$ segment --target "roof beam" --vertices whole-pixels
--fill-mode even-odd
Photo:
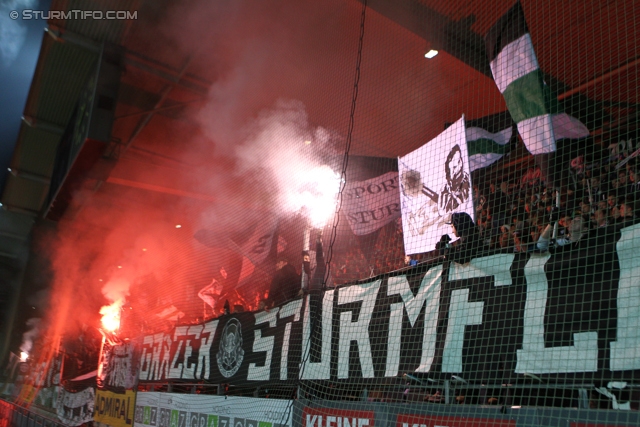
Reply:
[[[13,239],[23,241],[27,241],[27,235],[25,235],[8,231],[0,230],[0,236],[2,236]]]
[[[13,176],[18,177],[32,181],[38,182],[44,184],[49,185],[51,181],[50,177],[23,171],[13,168],[8,168],[8,172],[12,174]]]
[[[125,114],[118,116],[114,117],[114,120],[130,117],[145,115],[153,113],[153,114],[174,109],[183,107],[199,102],[205,102],[209,99],[204,97],[203,98],[199,98],[184,102],[172,105],[156,108],[149,110],[132,113]]]
[[[14,259],[14,260],[18,259],[18,255],[16,254],[0,251],[0,258],[5,258]]]
[[[49,28],[45,28],[45,32],[57,42],[67,42],[97,53],[101,53],[101,43],[95,41],[89,38],[79,34],[77,34],[67,30],[63,30],[51,24]]]
[[[32,128],[42,130],[46,132],[61,135],[64,133],[65,128],[56,124],[42,120],[29,116],[23,116],[22,121],[27,125]]]
[[[182,75],[180,70],[174,70],[166,65],[145,57],[139,54],[130,51],[124,53],[124,60],[125,64],[132,66],[183,88],[187,89],[200,95],[204,95],[208,94],[209,89],[212,83],[187,73]]]
[[[159,62],[135,52],[129,51],[124,51],[124,63],[154,75],[169,82],[195,92],[201,95],[206,95],[212,83],[193,75],[185,73],[181,73],[181,70],[176,70],[165,64]],[[101,53],[101,43],[79,34],[52,25],[44,30],[56,41],[71,43],[97,53]]]
[[[469,18],[456,22],[452,21],[447,17],[424,5],[417,0],[368,0],[367,6],[431,43],[433,48],[443,50],[483,74],[492,77],[483,37],[471,30],[470,26],[475,20],[472,14]]]
[[[10,204],[4,203],[0,203],[2,209],[6,210],[10,212],[18,213],[33,217],[37,217],[39,214],[39,212],[34,210],[29,209],[15,206]]]
[[[162,107],[165,100],[176,85],[185,74],[194,57],[192,54],[186,61],[179,73],[176,77],[176,81],[165,86],[161,92],[159,97],[152,109],[141,118],[125,146],[123,150],[127,150],[133,143],[136,138],[152,118],[156,111]]]

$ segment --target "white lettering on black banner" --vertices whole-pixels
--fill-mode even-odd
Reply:
[[[311,362],[309,353],[311,345],[311,327],[310,296],[306,297],[303,331],[303,353],[300,371],[300,378],[307,380],[315,380],[330,379],[331,348],[332,328],[334,290],[329,290],[324,293],[322,303],[322,335],[321,354],[322,360],[319,362]]]
[[[620,276],[618,286],[617,307],[618,311],[617,330],[617,341],[611,342],[610,371],[633,370],[640,369],[640,256],[638,256],[638,243],[640,239],[640,223],[620,230],[622,235],[617,244],[617,250],[620,266]]]
[[[418,293],[414,296],[410,288],[406,276],[389,277],[388,282],[388,296],[400,294],[404,302],[391,304],[391,312],[389,324],[387,359],[385,376],[397,377],[400,361],[400,353],[403,312],[406,310],[412,328],[426,302],[421,361],[416,372],[428,372],[433,362],[436,344],[436,333],[442,271],[441,264],[429,270],[423,278]]]
[[[381,279],[376,281],[364,284],[339,289],[338,304],[341,305],[358,301],[362,301],[362,305],[360,311],[357,321],[353,322],[353,312],[351,311],[340,313],[339,347],[338,364],[338,378],[349,378],[349,358],[351,342],[354,341],[357,343],[362,374],[363,378],[374,378],[374,373],[372,355],[368,328],[370,323],[377,295],[381,284]]]
[[[517,363],[515,373],[531,373],[535,374],[569,372],[597,372],[597,359],[598,353],[597,332],[574,333],[574,346],[566,346],[545,348],[544,337],[544,318],[547,300],[548,286],[547,277],[544,270],[544,265],[548,260],[550,256],[533,254],[525,267],[525,275],[527,282],[527,296],[524,315],[524,327],[522,349],[517,351]]]

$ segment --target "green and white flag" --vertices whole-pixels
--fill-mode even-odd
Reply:
[[[470,127],[466,129],[467,143],[467,147],[469,159],[469,169],[472,173],[475,170],[489,166],[498,160],[506,153],[508,144],[513,134],[512,126],[497,133],[491,133],[481,128],[475,127]]]
[[[485,38],[486,46],[494,79],[507,104],[508,109],[529,152],[533,155],[556,152],[556,141],[565,138],[580,138],[588,136],[589,132],[584,124],[563,112],[556,98],[544,81],[536,56],[520,3],[518,2],[492,27]]]

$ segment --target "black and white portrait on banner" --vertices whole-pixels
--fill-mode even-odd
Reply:
[[[452,212],[466,212],[474,219],[473,198],[472,200],[464,116],[435,138],[416,150],[398,159],[401,191],[401,202],[405,250],[406,254],[420,253],[433,250],[442,235],[448,234],[453,238],[451,227],[446,224]]]
[[[138,374],[139,362],[139,356],[135,351],[133,342],[125,342],[117,344],[111,344],[106,342],[104,343],[96,379],[98,388],[120,391],[134,388]]]

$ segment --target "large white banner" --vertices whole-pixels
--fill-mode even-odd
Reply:
[[[291,413],[293,405],[292,401],[279,399],[264,399],[230,396],[162,393],[156,392],[138,392],[136,401],[135,426],[171,427],[175,426],[190,427],[280,427],[291,426]]]
[[[389,172],[380,176],[364,181],[356,181],[347,183],[344,195],[343,208],[353,232],[357,235],[365,235],[373,232],[392,221],[400,217],[400,199],[397,172]]]
[[[445,233],[454,239],[451,226],[446,223],[453,212],[466,212],[474,219],[471,178],[470,180],[465,124],[464,116],[435,138],[416,150],[398,159],[405,252],[411,254],[427,252],[435,249],[436,244]]]

